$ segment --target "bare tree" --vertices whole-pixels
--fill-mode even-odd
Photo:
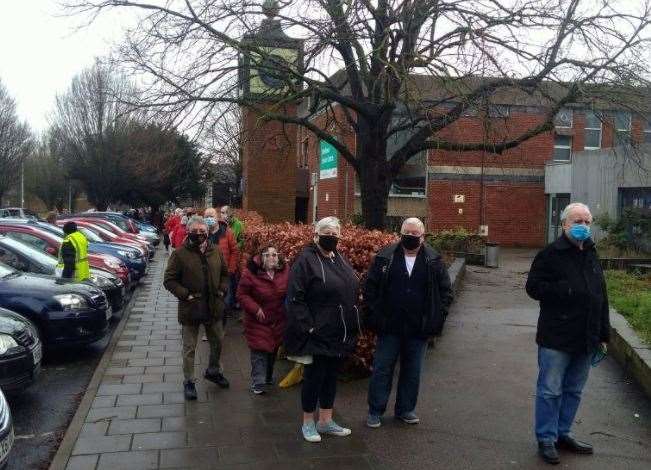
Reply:
[[[553,130],[553,118],[562,107],[577,103],[599,104],[642,102],[640,88],[647,85],[648,59],[649,0],[630,2],[614,0],[286,0],[281,13],[275,1],[265,0],[265,13],[277,19],[265,19],[256,0],[181,0],[162,2],[130,0],[76,0],[72,11],[95,15],[112,8],[132,8],[142,13],[138,26],[128,31],[118,57],[129,73],[146,74],[149,85],[135,105],[152,107],[180,120],[205,125],[224,102],[263,112],[265,119],[301,126],[332,145],[355,170],[360,182],[363,218],[368,227],[383,227],[391,183],[409,158],[429,149],[506,153],[532,137]],[[547,111],[526,130],[515,132],[497,128],[478,143],[459,140],[449,130],[471,109],[485,110],[506,94],[517,94],[544,107]],[[250,41],[251,34],[261,26],[270,30],[276,27],[304,40],[304,59],[295,64],[278,61],[270,50]],[[267,73],[282,84],[272,94],[277,106],[260,108],[260,100],[234,94],[241,68],[242,63]],[[286,104],[309,99],[308,113],[297,116],[284,112]],[[387,141],[397,133],[408,133],[402,144],[388,153]],[[353,132],[357,143],[352,149],[338,136]]]
[[[52,134],[55,140],[56,151],[61,155],[71,177],[82,182],[89,200],[101,210],[105,210],[109,203],[117,201],[122,187],[122,177],[120,163],[120,149],[121,137],[127,133],[130,116],[125,107],[120,103],[134,90],[124,77],[111,73],[107,67],[98,61],[93,67],[84,71],[78,76],[74,78],[69,90],[64,94],[57,96],[52,128]]]
[[[30,151],[32,135],[27,124],[20,122],[16,112],[16,104],[0,80],[0,201],[6,190],[17,187],[18,177],[20,173],[21,163]]]
[[[213,178],[221,184],[226,184],[231,187],[239,188],[243,174],[243,150],[247,137],[243,122],[242,109],[234,104],[226,104],[225,109],[214,118],[204,128],[204,134],[201,139],[206,152],[210,156],[213,169]]]
[[[41,136],[24,162],[25,182],[26,190],[40,199],[46,206],[48,210],[57,209],[61,211],[67,205],[70,187],[70,183],[63,160],[55,151],[52,136],[47,133]]]

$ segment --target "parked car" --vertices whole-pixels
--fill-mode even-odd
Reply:
[[[0,235],[0,262],[5,264],[19,271],[54,276],[58,259],[10,237]],[[102,290],[109,300],[112,312],[117,312],[122,308],[126,292],[125,286],[120,278],[107,271],[90,268],[90,278],[87,282]]]
[[[102,291],[88,284],[65,281],[51,276],[25,273],[16,270],[0,262],[0,306],[25,316],[37,327],[41,341],[47,347],[86,345],[101,339],[107,334],[110,315],[108,301]]]
[[[14,433],[13,423],[10,408],[1,389],[0,392],[0,468],[5,468],[7,464],[10,452],[13,446],[15,436]]]
[[[133,241],[138,242],[146,248],[148,258],[151,259],[155,254],[155,247],[147,241],[144,237],[125,231],[115,224],[107,220],[99,218],[90,219],[78,217],[74,217],[67,219],[58,219],[56,223],[62,225],[69,220],[77,222],[87,221],[101,227],[119,236],[124,239],[129,239]]]
[[[9,393],[21,391],[33,383],[40,372],[42,355],[42,346],[35,327],[27,318],[0,307],[0,388],[5,392]]]
[[[129,233],[140,235],[156,247],[160,242],[160,236],[156,228],[149,224],[136,220],[121,213],[111,212],[94,212],[86,212],[74,215],[74,217],[91,218],[97,218],[106,220],[116,225],[121,229]]]
[[[16,239],[41,251],[57,257],[64,238],[29,224],[4,223],[0,218],[0,233]],[[129,270],[123,262],[113,256],[104,254],[88,253],[89,266],[111,272],[120,278],[126,286],[130,284],[130,277]]]
[[[15,207],[8,207],[6,208],[0,208],[0,218],[11,218],[9,217],[24,219],[38,220],[42,220],[37,213],[27,209]]]
[[[85,235],[89,243],[89,253],[112,255],[119,259],[129,270],[132,280],[137,280],[145,275],[148,262],[148,258],[144,255],[145,251],[136,246],[106,242],[95,233],[80,223],[78,225],[79,231]],[[28,222],[40,228],[64,239],[65,235],[61,226],[38,222]]]

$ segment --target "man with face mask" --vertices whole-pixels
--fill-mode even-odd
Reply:
[[[453,296],[448,273],[440,255],[424,242],[424,224],[417,218],[407,218],[402,225],[400,242],[387,246],[377,254],[369,270],[363,293],[368,326],[378,334],[372,374],[368,394],[369,413],[367,420],[367,427],[376,428],[381,426],[381,417],[385,412],[391,390],[395,364],[400,357],[400,369],[395,406],[395,417],[408,424],[417,424],[419,419],[415,412],[419,388],[422,362],[430,336],[440,334]]]
[[[577,440],[571,434],[571,427],[579,406],[582,390],[587,380],[591,363],[595,363],[605,354],[610,333],[609,308],[605,281],[594,243],[590,237],[592,218],[589,208],[581,203],[572,203],[561,212],[563,231],[561,236],[538,253],[534,260],[527,279],[526,290],[530,297],[540,302],[540,311],[537,334],[539,372],[536,390],[535,413],[535,432],[541,457],[546,463],[557,464],[561,461],[556,449],[561,448],[580,454],[593,454],[593,446]]]
[[[224,299],[228,286],[228,270],[219,249],[208,240],[208,229],[202,217],[192,216],[187,223],[188,235],[183,245],[173,252],[169,259],[164,276],[164,285],[178,300],[178,321],[182,325],[184,388],[184,392],[186,400],[195,400],[197,396],[194,373],[194,363],[197,340],[200,325],[204,325],[210,348],[209,364],[203,376],[223,388],[228,388],[229,383],[223,375],[220,362],[223,334],[222,318],[225,306]]]

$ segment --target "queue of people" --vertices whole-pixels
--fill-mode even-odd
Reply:
[[[206,209],[204,217],[192,216],[186,223],[187,238],[170,256],[163,285],[179,299],[179,318],[182,328],[186,400],[197,399],[194,384],[194,358],[199,325],[204,324],[210,344],[210,362],[204,376],[224,388],[228,386],[219,360],[224,330],[222,320],[229,295],[242,305],[244,333],[250,352],[252,394],[263,395],[274,383],[274,365],[279,346],[283,345],[289,359],[304,365],[301,401],[303,439],[319,443],[323,434],[345,437],[352,431],[334,421],[333,412],[336,399],[338,373],[345,358],[353,352],[363,325],[378,334],[368,392],[367,427],[380,428],[389,401],[396,364],[400,364],[393,417],[413,426],[420,422],[416,409],[423,361],[429,338],[441,333],[453,296],[450,278],[440,255],[426,243],[424,222],[412,217],[402,222],[400,241],[383,248],[375,255],[362,288],[353,267],[337,248],[342,235],[339,219],[328,216],[315,224],[314,235],[289,268],[277,246],[266,245],[250,259],[235,289],[233,279],[239,279],[231,257],[239,253],[237,237],[229,225],[230,210]],[[535,410],[535,431],[541,457],[548,463],[560,463],[556,449],[562,447],[584,455],[594,451],[590,445],[574,438],[570,430],[591,365],[604,356],[609,336],[608,302],[603,275],[590,234],[591,214],[584,204],[570,204],[561,215],[564,231],[559,239],[542,250],[534,260],[526,286],[527,293],[542,304],[537,334],[539,371]],[[179,211],[176,222],[167,221],[171,230],[184,216]]]

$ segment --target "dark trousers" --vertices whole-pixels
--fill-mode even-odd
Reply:
[[[251,349],[250,353],[251,361],[251,376],[252,386],[258,386],[272,382],[274,366],[277,352],[269,352]]]
[[[337,378],[342,358],[314,355],[312,364],[305,366],[304,370],[302,390],[302,408],[305,413],[311,413],[316,410],[317,404],[322,409],[332,409],[336,393]]]
[[[427,342],[426,339],[405,337],[390,335],[379,335],[374,358],[372,377],[370,381],[368,394],[369,414],[380,416],[385,412],[391,391],[395,366],[399,356],[400,360],[400,367],[395,406],[395,415],[400,415],[414,411],[417,402],[422,364]]]

